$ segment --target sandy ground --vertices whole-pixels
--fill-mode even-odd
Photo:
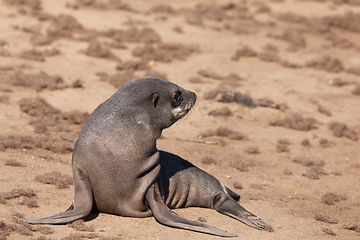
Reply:
[[[259,231],[209,209],[191,208],[174,210],[180,215],[193,220],[199,220],[238,235],[238,239],[360,239],[360,149],[359,145],[360,119],[360,7],[359,1],[323,0],[271,0],[214,1],[176,0],[171,1],[63,0],[1,0],[0,5],[0,221],[0,239],[221,239],[213,236],[161,226],[152,218],[137,219],[101,214],[89,221],[57,226],[29,226],[15,221],[11,216],[30,217],[44,216],[64,211],[71,204],[73,197],[71,169],[71,151],[83,123],[94,108],[109,97],[124,83],[138,77],[153,76],[164,78],[197,93],[198,100],[191,114],[164,132],[162,138],[158,140],[158,148],[180,155],[215,176],[223,183],[241,194],[241,204],[268,223],[267,230]]]

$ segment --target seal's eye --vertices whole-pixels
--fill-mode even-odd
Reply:
[[[179,91],[175,93],[173,97],[176,102],[180,101],[181,99],[181,91],[180,93]]]
[[[181,93],[182,92],[178,91],[174,93],[173,96],[173,101],[174,99],[173,103],[174,107],[176,107],[180,105],[182,101]]]

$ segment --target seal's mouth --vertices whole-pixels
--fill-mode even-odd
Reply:
[[[176,108],[173,109],[173,112],[174,116],[177,120],[183,117],[188,113],[189,113],[193,106],[194,106],[195,102],[188,102],[186,105],[180,106]]]

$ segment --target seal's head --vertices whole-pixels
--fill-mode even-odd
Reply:
[[[157,129],[161,131],[162,130],[169,127],[188,113],[196,102],[196,94],[181,87],[173,83],[160,79],[152,77],[145,78],[140,78],[126,84],[119,90],[122,94],[121,99],[127,99],[125,104],[123,104],[137,112],[137,120],[141,120],[141,122],[148,122],[153,130]]]
[[[157,88],[153,90],[152,95],[152,102],[155,114],[155,120],[159,126],[163,129],[169,127],[188,113],[194,105],[196,101],[196,94],[177,85],[163,80],[157,79],[159,81],[163,84],[157,84]]]

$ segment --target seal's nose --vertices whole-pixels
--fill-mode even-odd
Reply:
[[[193,92],[189,91],[190,99],[194,104],[195,104],[197,97],[197,95]]]

